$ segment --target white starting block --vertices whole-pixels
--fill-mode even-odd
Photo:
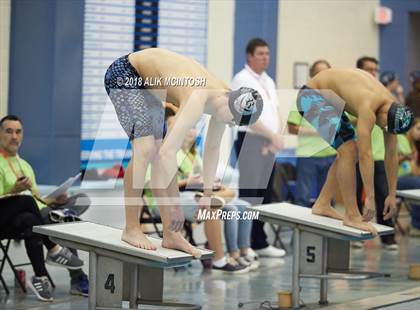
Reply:
[[[406,206],[408,212],[411,213],[412,208],[415,207],[415,208],[419,206],[420,204],[420,189],[414,189],[410,190],[397,190],[396,194],[398,195],[396,196],[403,198],[404,202],[406,202],[405,206]],[[407,233],[408,230],[402,226],[399,220],[400,212],[403,204],[397,204],[397,211],[394,220],[396,227],[400,230],[403,235]]]
[[[411,204],[420,204],[420,189],[414,189],[410,190],[397,190],[397,196],[401,197],[405,199]]]
[[[75,222],[71,223],[36,226],[32,230],[37,233],[49,236],[56,243],[89,252],[89,310],[121,309],[128,300],[130,309],[137,309],[139,305],[152,305],[169,307],[173,309],[201,309],[201,306],[163,301],[164,268],[181,266],[190,262],[194,257],[183,252],[164,248],[161,245],[161,239],[148,237],[157,248],[156,251],[138,249],[120,240],[123,230],[89,222]],[[214,252],[206,250],[201,250],[203,259],[211,258]]]
[[[371,233],[342,225],[342,221],[322,216],[314,215],[311,213],[311,209],[287,203],[275,203],[259,206],[249,207],[248,210],[259,211],[259,219],[269,223],[292,227],[294,228],[293,243],[292,295],[292,305],[295,309],[299,308],[300,292],[300,278],[315,278],[320,279],[320,304],[327,304],[327,284],[328,279],[336,279],[359,280],[385,276],[384,274],[367,272],[357,272],[349,269],[350,257],[350,240],[356,240],[360,241],[373,238]],[[374,225],[380,235],[392,234],[393,228],[381,225],[375,224]]]

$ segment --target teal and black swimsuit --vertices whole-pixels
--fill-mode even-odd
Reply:
[[[356,140],[355,130],[346,114],[344,113],[343,104],[335,104],[331,102],[315,90],[304,85],[299,92],[297,100],[297,107],[301,115],[310,123],[323,139],[331,145],[336,151],[344,142],[351,140]]]

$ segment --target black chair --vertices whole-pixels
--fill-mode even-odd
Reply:
[[[25,283],[23,283],[20,281],[17,269],[19,267],[31,265],[31,262],[17,264],[13,263],[12,259],[10,258],[9,251],[12,240],[21,240],[22,236],[18,234],[0,234],[0,249],[2,250],[3,256],[0,262],[0,280],[8,296],[10,292],[9,289],[4,279],[2,274],[5,266],[6,260],[14,275],[16,280],[20,287],[21,287],[22,291],[26,293]],[[53,288],[55,288],[55,285],[50,276],[47,272],[47,276]]]
[[[161,224],[161,222],[160,218],[154,217],[151,213],[148,206],[144,205],[141,212],[139,220],[140,224],[152,224],[154,229],[154,233],[155,233],[161,238],[163,237],[163,233],[161,229],[159,228],[158,224]]]

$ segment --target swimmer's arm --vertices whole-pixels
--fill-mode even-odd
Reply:
[[[225,128],[225,123],[219,122],[213,117],[211,117],[206,137],[204,152],[203,161],[203,178],[204,196],[211,196],[213,192],[213,186],[219,159],[219,155],[221,142],[222,138]]]
[[[358,148],[359,162],[360,171],[363,182],[366,195],[366,198],[372,199],[375,197],[374,188],[374,165],[372,153],[371,142],[371,134],[376,118],[373,112],[369,111],[363,111],[363,113],[359,113],[359,117],[357,121]]]
[[[385,161],[384,161],[387,178],[388,184],[389,196],[395,197],[396,193],[397,181],[398,157],[397,146],[397,136],[388,133],[384,131],[385,153]]]
[[[286,127],[283,120],[282,114],[282,110],[278,104],[277,106],[277,111],[278,127],[277,134],[281,134],[280,135],[284,134],[284,129],[285,131]]]

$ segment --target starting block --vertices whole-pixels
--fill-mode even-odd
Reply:
[[[89,222],[74,222],[72,223],[46,225],[33,227],[34,232],[49,236],[55,243],[89,252],[89,310],[119,309],[124,308],[137,309],[139,305],[150,305],[170,307],[172,309],[201,309],[201,306],[195,305],[163,301],[164,268],[178,267],[189,263],[194,257],[181,251],[162,248],[160,239],[151,237],[147,238],[157,247],[156,251],[138,249],[120,240],[123,230]],[[201,259],[211,258],[213,251],[201,250],[202,254]]]
[[[259,212],[259,220],[273,224],[278,224],[285,226],[292,227],[294,231],[293,240],[292,297],[292,306],[296,309],[300,307],[300,278],[315,278],[320,279],[320,299],[319,303],[322,305],[328,304],[327,295],[327,289],[328,279],[361,280],[378,277],[388,276],[383,274],[370,272],[358,272],[350,269],[350,241],[360,241],[373,238],[371,233],[346,226],[343,225],[342,221],[322,216],[312,214],[311,209],[287,203],[275,203],[259,206],[248,207],[249,211]],[[386,226],[375,224],[374,225],[377,230],[379,235],[384,235],[393,233],[393,228]]]
[[[420,189],[415,189],[411,190],[397,190],[396,194],[398,194],[396,195],[405,199],[411,204],[420,204]]]

